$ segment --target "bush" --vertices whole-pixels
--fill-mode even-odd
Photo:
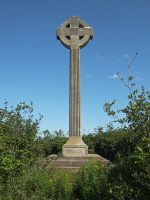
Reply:
[[[127,156],[127,154],[129,154],[130,149],[128,148],[131,148],[131,143],[129,146],[130,141],[127,134],[126,130],[122,129],[115,129],[117,130],[112,130],[108,132],[103,132],[97,133],[95,137],[96,137],[95,141],[94,148],[95,153],[99,154],[104,157],[111,161],[113,163],[118,155],[123,156]]]
[[[26,172],[23,176],[15,177],[9,177],[7,180],[7,184],[2,184],[1,199],[4,200],[45,200],[49,200],[51,191],[50,189],[50,185],[47,173],[40,169],[36,169],[32,171],[26,171]]]
[[[46,157],[52,154],[61,154],[63,144],[67,141],[67,139],[64,134],[62,130],[55,131],[52,133],[51,133],[47,130],[43,132],[44,136],[43,138],[39,138],[38,141],[39,145],[42,150],[44,157]]]
[[[36,169],[38,170],[32,171],[34,172],[30,175],[29,176],[25,181],[25,189],[27,198],[31,200],[33,199],[34,200],[34,199],[39,200],[47,200],[51,197],[50,196],[51,193],[49,180],[47,172],[40,169]]]
[[[73,190],[73,182],[71,174],[67,172],[61,171],[55,171],[50,180],[48,181],[50,182],[51,194],[50,200],[72,200],[74,199]]]
[[[120,161],[111,171],[109,175],[108,183],[105,192],[106,192],[105,197],[104,199],[109,200],[109,199],[126,200],[134,199],[135,200],[149,200],[150,194],[150,155],[148,151],[146,151],[141,147],[136,147],[134,153],[127,158]],[[149,142],[145,141],[144,142],[145,146],[149,148]]]
[[[88,161],[82,168],[78,174],[77,181],[76,180],[75,194],[77,198],[77,199],[90,200],[97,200],[102,199],[103,195],[103,190],[107,181],[107,174],[108,169],[104,167],[101,166],[99,162],[92,160],[90,161]]]
[[[6,101],[4,109],[0,109],[0,139],[1,143],[0,148],[0,173],[4,181],[8,181],[6,180],[12,176],[18,176],[24,173],[25,170],[30,166],[32,166],[37,158],[37,154],[39,158],[39,152],[37,147],[36,149],[36,138],[38,131],[40,119],[38,120],[34,120],[33,117],[33,112],[32,103],[31,106],[25,104],[24,102],[17,105],[16,108],[10,108],[9,110],[8,105]]]

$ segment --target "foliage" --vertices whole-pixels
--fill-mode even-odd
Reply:
[[[143,199],[144,200],[148,200],[150,196],[150,92],[145,90],[143,86],[140,91],[136,90],[132,91],[132,90],[135,85],[133,82],[134,77],[132,76],[130,71],[131,65],[134,60],[136,56],[131,60],[132,62],[128,66],[128,81],[129,82],[125,83],[123,78],[118,74],[120,79],[129,90],[129,94],[128,96],[129,102],[127,106],[123,109],[115,111],[112,108],[115,102],[109,103],[105,103],[104,108],[110,117],[111,115],[114,119],[114,122],[118,122],[120,123],[125,134],[125,137],[120,140],[119,143],[122,144],[122,150],[116,149],[117,145],[112,145],[111,134],[108,134],[107,142],[109,138],[111,143],[107,146],[112,146],[116,148],[115,149],[121,156],[116,163],[114,168],[110,172],[107,184],[105,190],[105,200],[111,199],[126,200],[132,199],[137,200]],[[123,114],[122,118],[117,117],[119,113]],[[125,144],[128,148],[124,148]],[[97,144],[101,144],[100,142]]]
[[[105,110],[110,116],[114,116],[115,114],[115,121],[113,122],[120,122],[123,127],[121,132],[123,132],[121,134],[125,133],[123,140],[124,141],[121,141],[123,149],[123,154],[127,156],[134,152],[135,149],[138,144],[139,146],[141,142],[143,137],[149,138],[150,136],[150,93],[148,90],[146,93],[143,86],[140,93],[138,90],[134,90],[128,97],[129,101],[128,105],[123,109],[117,111],[118,114],[120,112],[124,114],[124,117],[120,119],[121,118],[117,118],[116,113],[116,112],[111,109],[112,103],[108,104],[110,103],[105,104]],[[123,143],[125,143],[128,148],[124,152],[124,147]],[[109,134],[108,137],[111,137],[111,134]]]
[[[39,147],[43,153],[44,157],[47,157],[48,155],[55,154],[61,154],[63,144],[67,141],[67,138],[65,136],[63,131],[61,130],[55,131],[52,133],[51,133],[47,130],[43,132],[44,137],[38,139]]]
[[[127,158],[122,160],[112,169],[110,174],[109,177],[107,186],[105,192],[105,198],[103,199],[116,199],[121,200],[119,199],[131,200],[129,199],[139,200],[143,199],[144,200],[148,200],[150,195],[150,151],[149,152],[138,146],[137,148],[136,146],[134,153]],[[150,140],[148,141],[143,141],[146,146],[150,150]]]
[[[112,162],[114,162],[118,156],[126,156],[128,151],[129,151],[129,148],[131,148],[131,145],[129,145],[129,141],[130,141],[128,137],[127,133],[125,129],[116,129],[118,130],[114,130],[106,132],[101,132],[96,134],[95,138],[94,149],[95,153],[99,154],[104,157],[111,161]]]
[[[144,87],[142,87],[140,94],[138,90],[133,91],[133,93],[128,96],[129,100],[128,106],[124,109],[122,111],[125,115],[126,116],[123,120],[123,121],[128,123],[129,127],[129,129],[134,135],[134,133],[138,133],[140,137],[141,136],[145,135],[143,136],[149,137],[150,131],[150,93],[148,90],[146,93]]]
[[[94,153],[94,149],[95,139],[95,134],[90,133],[88,134],[84,134],[83,137],[83,141],[86,142],[84,143],[88,145],[88,152],[90,153]]]
[[[106,168],[101,166],[99,162],[92,160],[88,162],[87,162],[80,171],[77,178],[76,186],[76,190],[77,199],[89,200],[93,200],[98,199],[96,200],[102,199],[103,195],[103,189],[107,181],[107,170]]]
[[[34,162],[36,158],[39,153],[35,145],[35,139],[38,132],[38,126],[41,118],[38,120],[33,120],[33,112],[32,103],[31,106],[25,104],[24,102],[17,105],[15,109],[11,108],[11,109],[8,108],[8,104],[6,101],[4,109],[0,109],[0,139],[1,143],[0,148],[0,173],[4,181],[5,180],[10,176],[17,176],[23,173],[27,166],[31,166]]]
[[[73,192],[73,183],[71,174],[66,171],[67,172],[61,171],[55,171],[53,175],[52,176],[49,181],[50,183],[51,195],[50,200],[72,200],[74,199]]]
[[[1,186],[3,187],[1,193],[2,200],[6,200],[4,199],[11,200],[49,200],[50,196],[50,186],[48,176],[48,174],[44,171],[38,168],[37,168],[30,171],[26,171],[26,173],[24,175],[16,177],[9,177],[7,182],[7,186],[6,188],[4,184]]]
[[[35,170],[31,173],[27,179],[25,179],[25,186],[26,196],[27,198],[33,200],[31,199],[35,200],[33,199],[40,200],[45,200],[50,198],[50,193],[51,193],[49,181],[48,175],[46,171],[44,169],[44,171],[40,169],[37,169]]]
[[[42,156],[46,157],[51,154],[60,154],[63,145],[67,139],[61,129],[52,133],[47,130],[43,132],[43,137],[38,137],[39,124],[41,117],[37,120],[34,120],[32,104],[27,106],[24,102],[17,105],[16,108],[8,108],[8,102],[5,103],[4,108],[0,109],[0,196],[2,200],[58,200],[71,200],[75,199],[82,200],[93,200],[97,199],[110,200],[149,200],[150,194],[150,92],[145,90],[143,86],[140,90],[132,90],[135,84],[133,81],[134,78],[131,74],[130,68],[136,56],[135,56],[128,65],[128,77],[127,82],[118,72],[118,77],[129,90],[128,101],[128,105],[124,108],[116,111],[112,108],[116,101],[104,104],[104,109],[107,114],[113,117],[114,121],[109,124],[106,132],[100,126],[94,132],[83,136],[83,139],[89,147],[89,153],[97,153],[103,156],[113,162],[112,168],[104,167],[97,162],[92,160],[84,165],[78,173],[74,175],[64,171],[43,170],[38,166],[37,162]],[[113,122],[121,123],[121,128],[114,128]],[[121,113],[122,117],[117,117]]]

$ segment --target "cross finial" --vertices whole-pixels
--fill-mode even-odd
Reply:
[[[57,29],[57,33],[56,34],[58,39],[62,42],[65,47],[70,48],[81,48],[87,44],[90,39],[92,39],[93,35],[93,30],[86,22],[82,21],[79,17],[73,16],[66,21],[62,24],[61,24],[60,28]]]

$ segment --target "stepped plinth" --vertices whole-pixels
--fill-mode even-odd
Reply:
[[[87,162],[91,160],[95,160],[99,161],[102,166],[108,166],[110,162],[106,159],[96,154],[88,154],[87,156],[75,157],[70,156],[69,158],[69,156],[65,157],[63,156],[59,158],[58,159],[53,161],[53,165],[55,168],[69,171],[74,172],[78,172],[79,169]]]

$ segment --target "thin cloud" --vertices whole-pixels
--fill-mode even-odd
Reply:
[[[108,78],[113,79],[118,79],[118,74],[117,75],[116,73],[112,75]]]
[[[120,57],[117,58],[117,61],[120,62],[124,59],[128,59],[129,58],[129,54],[127,53],[124,54]]]
[[[129,54],[127,53],[122,56],[124,58],[128,58],[129,56]]]

